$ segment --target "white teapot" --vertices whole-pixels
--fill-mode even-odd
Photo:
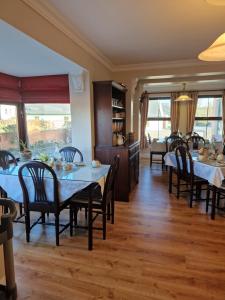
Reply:
[[[216,161],[224,161],[224,155],[222,154],[218,154],[216,159],[218,160]]]
[[[117,137],[117,145],[123,145],[125,142],[125,138],[122,134],[118,134]]]

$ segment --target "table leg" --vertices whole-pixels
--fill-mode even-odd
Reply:
[[[216,189],[217,191],[216,186],[213,186],[212,189],[213,190],[212,197],[212,202],[211,215],[211,219],[214,220],[215,218],[215,212],[216,198]]]
[[[169,192],[171,195],[172,191],[172,175],[173,167],[171,166],[169,166]]]

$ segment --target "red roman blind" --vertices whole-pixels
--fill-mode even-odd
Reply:
[[[50,75],[48,76],[26,77],[21,78],[21,91],[22,101],[25,103],[70,103],[69,90],[69,84],[68,75]]]
[[[0,102],[13,103],[23,102],[24,103],[70,103],[69,90],[69,82],[68,75],[51,75],[47,76],[25,77],[21,77],[21,78],[1,73],[0,74]]]
[[[20,79],[17,77],[1,73],[0,74],[0,102],[12,103],[16,103],[21,102],[20,85]]]

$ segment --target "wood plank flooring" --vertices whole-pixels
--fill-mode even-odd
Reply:
[[[152,171],[147,163],[141,165],[140,183],[132,194],[130,203],[116,203],[116,214],[115,225],[108,225],[107,234],[107,240],[103,241],[100,232],[95,233],[94,248],[92,252],[88,252],[86,233],[82,232],[70,239],[68,231],[60,239],[61,247],[54,247],[54,228],[38,226],[32,231],[30,245],[25,242],[24,226],[20,224],[14,225],[15,237],[14,242],[16,277],[19,295],[18,299],[67,300],[111,299],[120,300],[196,300],[225,300],[225,217],[217,216],[214,222],[205,213],[203,204],[195,204],[192,209],[188,208],[186,199],[181,197],[178,201],[174,195],[169,196],[167,185],[167,172],[162,172],[159,166],[154,165]]]

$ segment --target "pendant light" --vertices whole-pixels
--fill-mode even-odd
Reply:
[[[225,5],[225,0],[205,0],[210,4],[220,6],[221,6]]]
[[[183,83],[183,90],[180,96],[173,101],[180,102],[192,101],[193,100],[189,95],[188,97],[186,90],[185,92],[186,84],[187,83]]]
[[[225,61],[225,33],[223,33],[223,34],[219,36],[211,46],[199,54],[198,57],[200,60],[207,61]]]

